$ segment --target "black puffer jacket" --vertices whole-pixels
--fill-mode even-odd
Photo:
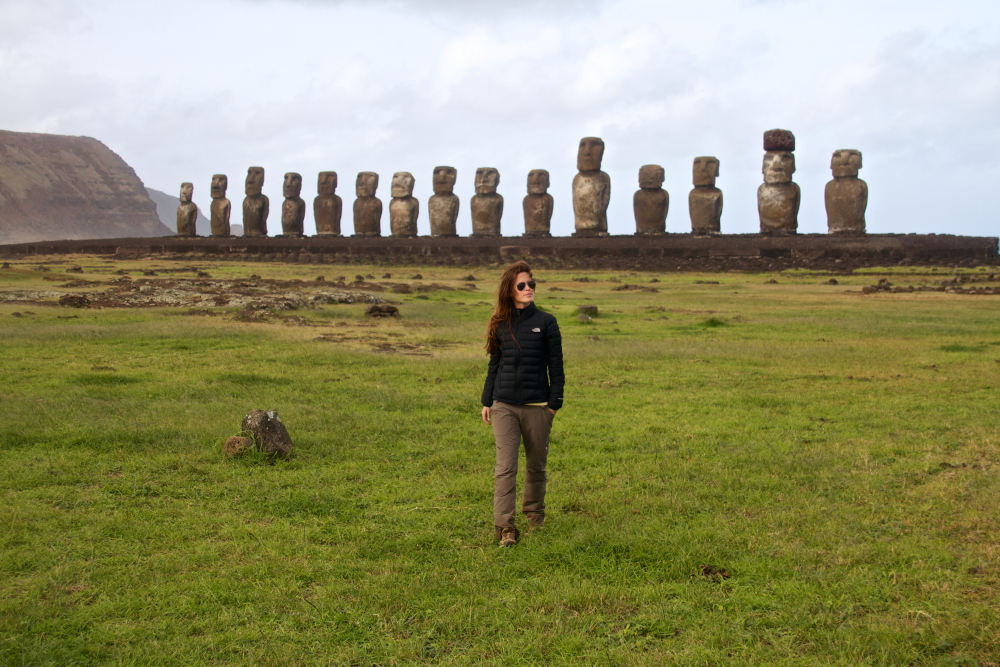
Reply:
[[[489,407],[496,401],[517,405],[546,402],[549,408],[556,410],[562,408],[565,380],[563,365],[560,331],[555,317],[539,310],[533,303],[522,309],[514,310],[512,339],[510,328],[502,323],[498,329],[500,349],[491,352],[487,375],[482,396],[482,405]]]

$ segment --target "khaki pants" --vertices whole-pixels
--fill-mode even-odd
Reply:
[[[554,416],[547,406],[517,406],[495,401],[491,408],[491,420],[496,442],[495,488],[494,503],[494,525],[499,528],[514,527],[518,454],[521,441],[523,436],[526,461],[526,472],[522,500],[522,511],[532,522],[544,519],[545,509],[546,469],[549,436]]]

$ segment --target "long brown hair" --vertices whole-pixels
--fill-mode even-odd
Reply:
[[[525,273],[532,275],[530,266],[524,261],[517,261],[506,268],[502,276],[496,292],[496,304],[488,324],[485,349],[488,353],[500,348],[498,332],[501,324],[506,323],[510,330],[513,338],[513,313],[515,309],[513,294],[518,274]]]

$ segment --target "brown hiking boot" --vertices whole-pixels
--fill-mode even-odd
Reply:
[[[517,529],[512,527],[502,529],[501,533],[499,547],[512,547],[515,545],[519,535]]]
[[[544,520],[544,515],[529,515],[528,518],[529,528],[532,530],[538,530],[544,528],[545,518]]]

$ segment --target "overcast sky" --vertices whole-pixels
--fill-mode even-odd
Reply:
[[[636,0],[363,0],[175,0],[169,3],[134,0],[0,0],[0,129],[92,136],[101,140],[133,166],[146,185],[174,194],[182,181],[194,182],[194,201],[207,210],[212,173],[228,173],[237,224],[247,166],[265,166],[271,234],[279,233],[282,178],[288,170],[302,173],[310,234],[317,171],[337,170],[345,206],[343,230],[350,234],[356,172],[380,173],[379,197],[384,201],[383,233],[388,234],[389,183],[395,171],[412,171],[421,205],[420,233],[429,233],[426,208],[434,165],[458,168],[459,233],[471,232],[469,205],[476,167],[498,167],[505,202],[504,235],[524,232],[521,202],[529,169],[549,169],[555,203],[553,234],[572,233],[571,183],[579,138],[596,134],[606,141],[604,169],[613,179],[608,228],[615,235],[635,232],[631,203],[640,165],[662,164],[671,201],[667,231],[690,232],[687,204],[693,157],[712,154],[720,159],[724,233],[757,232],[756,189],[761,182],[762,132],[773,127],[791,129],[797,138],[795,181],[803,188],[799,232],[826,232],[823,191],[834,149],[861,149],[869,190],[868,231],[1000,234],[1000,46],[1000,4],[994,0],[717,0],[703,3]]]

